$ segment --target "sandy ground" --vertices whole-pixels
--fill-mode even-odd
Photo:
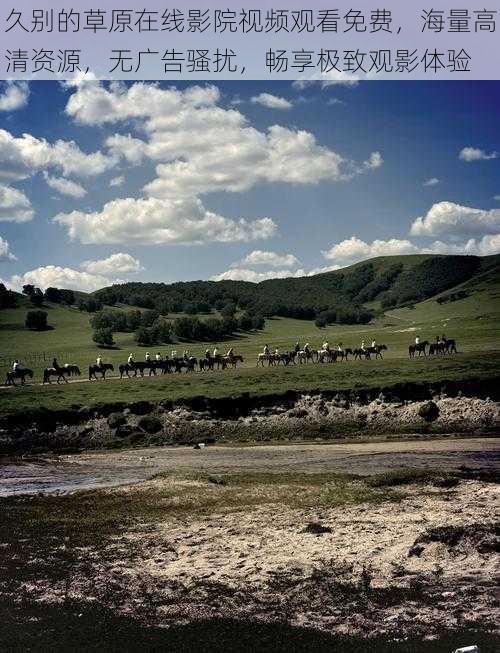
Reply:
[[[465,466],[490,469],[499,464],[500,438],[470,438],[460,439],[448,438],[444,439],[418,439],[411,441],[396,440],[376,442],[250,446],[208,446],[198,451],[190,447],[164,447],[118,451],[89,452],[75,455],[51,456],[20,460],[0,460],[0,496],[38,492],[66,492],[78,489],[112,486],[144,481],[161,472],[199,472],[219,474],[245,472],[345,472],[367,475],[401,467],[428,467],[451,470]]]
[[[83,585],[76,591],[92,596],[96,584],[113,588],[113,596],[122,596],[120,610],[133,613],[141,592],[157,603],[154,620],[163,624],[184,622],[194,618],[230,617],[256,619],[285,619],[292,625],[303,625],[343,634],[418,634],[428,638],[444,629],[499,624],[500,612],[494,595],[499,578],[498,535],[496,545],[493,525],[499,518],[499,486],[473,481],[463,481],[452,490],[429,488],[426,492],[413,488],[401,503],[365,504],[332,508],[294,509],[275,504],[239,512],[173,519],[164,523],[146,524],[116,539],[104,563],[96,561],[92,589]],[[472,527],[456,542],[425,541],[434,527]],[[313,520],[329,530],[321,534],[305,532],[305,526]],[[160,488],[174,481],[161,479],[150,482]],[[125,553],[134,550],[132,563]],[[126,495],[127,489],[112,490]],[[420,538],[423,543],[412,549]]]

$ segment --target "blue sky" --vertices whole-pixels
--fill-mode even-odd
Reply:
[[[376,255],[420,252],[490,254],[500,251],[500,144],[498,120],[500,85],[496,82],[376,82],[327,85],[254,82],[172,85],[83,83],[69,87],[53,82],[4,84],[0,89],[0,278],[12,288],[28,283],[92,290],[120,279],[164,281],[229,278],[259,280],[273,276],[302,275],[336,268]]]

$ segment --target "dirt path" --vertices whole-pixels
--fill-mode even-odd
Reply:
[[[443,439],[354,443],[276,445],[260,446],[209,446],[200,450],[184,447],[170,447],[139,449],[123,451],[86,452],[82,454],[53,457],[48,456],[20,461],[0,460],[0,496],[38,492],[53,492],[128,484],[143,481],[161,472],[198,472],[219,474],[245,472],[345,472],[366,475],[404,467],[425,467],[453,470],[463,466],[475,468],[499,468],[500,438],[478,438],[456,439]]]

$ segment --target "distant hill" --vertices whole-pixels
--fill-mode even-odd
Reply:
[[[194,281],[169,284],[135,282],[115,285],[96,291],[93,295],[104,304],[123,304],[156,309],[162,313],[203,312],[213,309],[219,310],[227,304],[233,304],[240,309],[268,317],[277,316],[311,319],[326,313],[334,314],[333,321],[348,323],[370,321],[375,303],[384,310],[422,301],[464,283],[497,275],[500,268],[500,255],[485,257],[436,255],[381,256],[335,271],[308,277],[273,279],[257,283],[241,281]]]

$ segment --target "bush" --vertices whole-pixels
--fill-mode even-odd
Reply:
[[[41,331],[48,329],[47,318],[47,313],[44,311],[28,311],[25,321],[25,325],[27,329]]]
[[[109,328],[96,328],[93,333],[93,340],[96,344],[104,346],[114,346],[113,331]]]
[[[81,311],[85,311],[89,313],[94,313],[98,311],[102,310],[102,305],[99,301],[92,298],[85,300],[80,300],[78,303],[78,309]]]
[[[159,418],[152,416],[148,415],[143,417],[138,421],[138,425],[140,429],[150,434],[154,434],[157,433],[163,429],[163,424]]]

